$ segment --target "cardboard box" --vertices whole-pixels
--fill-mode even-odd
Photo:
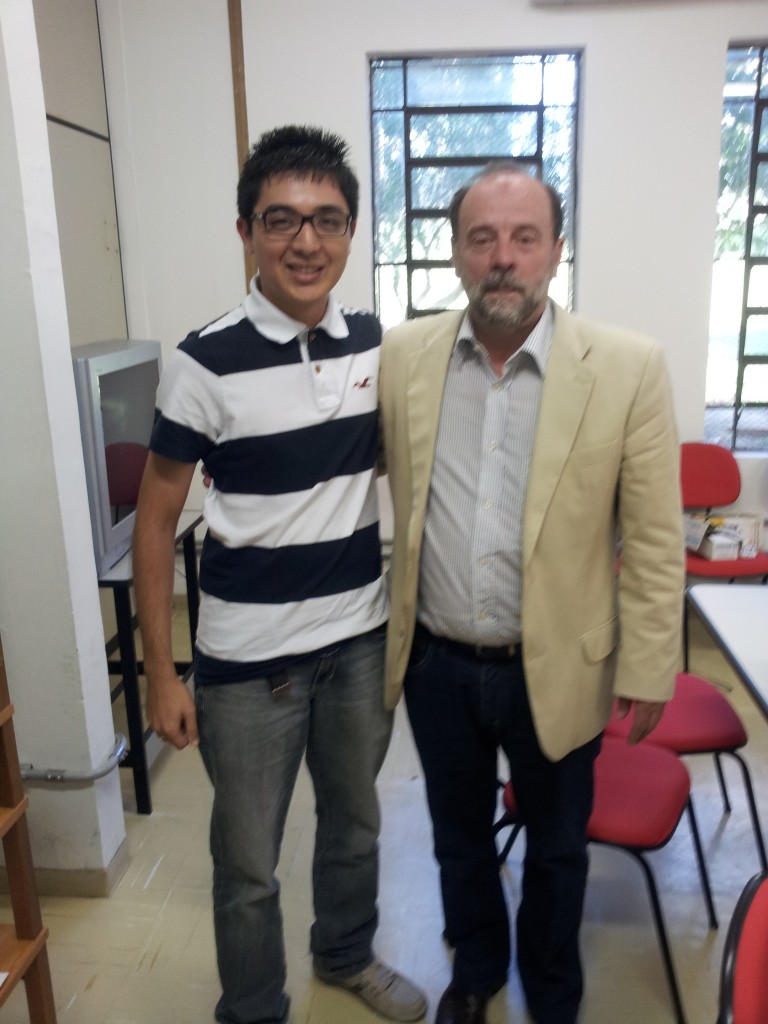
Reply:
[[[710,524],[708,518],[705,513],[699,513],[685,512],[683,517],[684,523],[685,547],[693,552],[698,553],[700,546],[710,528]]]
[[[710,517],[715,524],[726,530],[734,533],[738,536],[740,543],[739,558],[755,558],[760,550],[762,535],[762,517],[750,514],[730,514]]]
[[[700,556],[714,561],[735,559],[739,557],[740,542],[736,534],[716,531],[712,531],[706,535],[697,552]]]
[[[747,513],[719,514],[708,515],[702,512],[685,512],[684,518],[685,547],[705,558],[755,558],[761,549],[762,533],[762,517]],[[714,546],[704,546],[704,541],[714,535],[726,535],[737,542],[738,553],[725,555],[710,552],[725,550],[724,542],[720,541]]]

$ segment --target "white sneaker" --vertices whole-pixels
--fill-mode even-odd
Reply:
[[[407,1022],[419,1020],[425,1015],[428,1004],[424,993],[408,980],[375,957],[371,964],[358,973],[348,977],[341,977],[315,967],[315,974],[321,981],[344,989],[357,996],[371,1008],[383,1016],[393,1020]]]

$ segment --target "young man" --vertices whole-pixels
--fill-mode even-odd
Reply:
[[[592,765],[615,697],[633,716],[631,743],[651,732],[673,690],[678,653],[684,572],[677,441],[670,393],[660,348],[647,338],[570,316],[549,301],[546,292],[560,260],[562,215],[558,196],[516,164],[505,162],[492,165],[455,196],[451,208],[454,266],[468,297],[468,310],[425,317],[394,329],[384,338],[380,389],[386,453],[394,504],[391,617],[387,657],[387,700],[393,707],[404,681],[409,717],[424,770],[442,888],[447,937],[455,951],[452,982],[439,1003],[435,1024],[484,1024],[486,1000],[506,982],[510,955],[509,926],[492,831],[497,795],[497,748],[506,753],[527,839],[522,899],[517,919],[517,960],[531,1018],[537,1024],[575,1024],[583,990],[578,938],[587,871],[586,828],[592,805]],[[621,572],[616,574],[616,537],[623,538]]]
[[[276,868],[287,812],[299,765],[305,753],[316,795],[317,827],[313,874],[315,920],[309,938],[316,976],[348,990],[386,1017],[410,1022],[423,1016],[427,1004],[421,992],[373,956],[372,941],[376,929],[379,813],[375,783],[391,734],[391,713],[384,710],[382,692],[384,633],[388,611],[380,560],[375,482],[378,431],[377,392],[380,328],[372,315],[343,309],[329,296],[346,265],[358,211],[358,186],[341,139],[318,129],[290,126],[262,135],[244,166],[238,187],[238,232],[260,270],[243,305],[184,340],[163,376],[158,397],[159,412],[139,501],[134,544],[135,581],[148,687],[147,711],[153,729],[179,748],[198,743],[215,791],[211,826],[215,934],[223,993],[215,1014],[220,1024],[277,1024],[287,1019],[286,971]],[[201,606],[195,658],[195,703],[174,670],[170,639],[174,533],[197,462],[202,460],[214,481],[204,501],[208,529],[200,562]]]

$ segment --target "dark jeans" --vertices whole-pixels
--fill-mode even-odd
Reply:
[[[575,1024],[583,987],[578,938],[587,873],[586,826],[592,807],[593,763],[601,745],[599,736],[556,763],[547,759],[540,749],[533,726],[522,661],[486,662],[461,654],[418,630],[405,683],[407,710],[424,772],[441,880],[447,939],[455,950],[453,983],[458,990],[488,996],[506,984],[510,955],[509,925],[492,830],[497,804],[497,755],[499,745],[508,757],[518,806],[526,827],[526,849],[521,902],[517,918],[517,961],[528,1007],[537,1024]]]
[[[316,967],[343,978],[364,968],[372,960],[372,943],[377,921],[379,807],[375,784],[391,735],[392,713],[384,710],[382,696],[384,632],[381,628],[339,645],[338,651],[307,657],[288,669],[289,687],[272,694],[267,679],[200,687],[196,691],[201,753],[215,790],[210,831],[214,873],[213,896],[217,956],[223,992],[215,1013],[220,1024],[281,1024],[288,1016],[283,928],[276,871],[289,804],[303,756],[313,781],[317,819],[313,868],[314,921],[309,943]]]

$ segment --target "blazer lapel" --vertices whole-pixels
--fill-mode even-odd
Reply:
[[[464,314],[460,312],[429,319],[429,326],[420,341],[413,344],[408,359],[407,412],[410,449],[410,460],[414,491],[414,504],[417,508],[428,491],[441,410],[443,392],[448,365],[456,337]]]
[[[578,335],[567,315],[556,307],[556,324],[543,389],[534,449],[529,474],[524,515],[523,556],[526,564],[534,549],[541,527],[571,451],[593,388],[594,374],[583,361],[589,346]]]

